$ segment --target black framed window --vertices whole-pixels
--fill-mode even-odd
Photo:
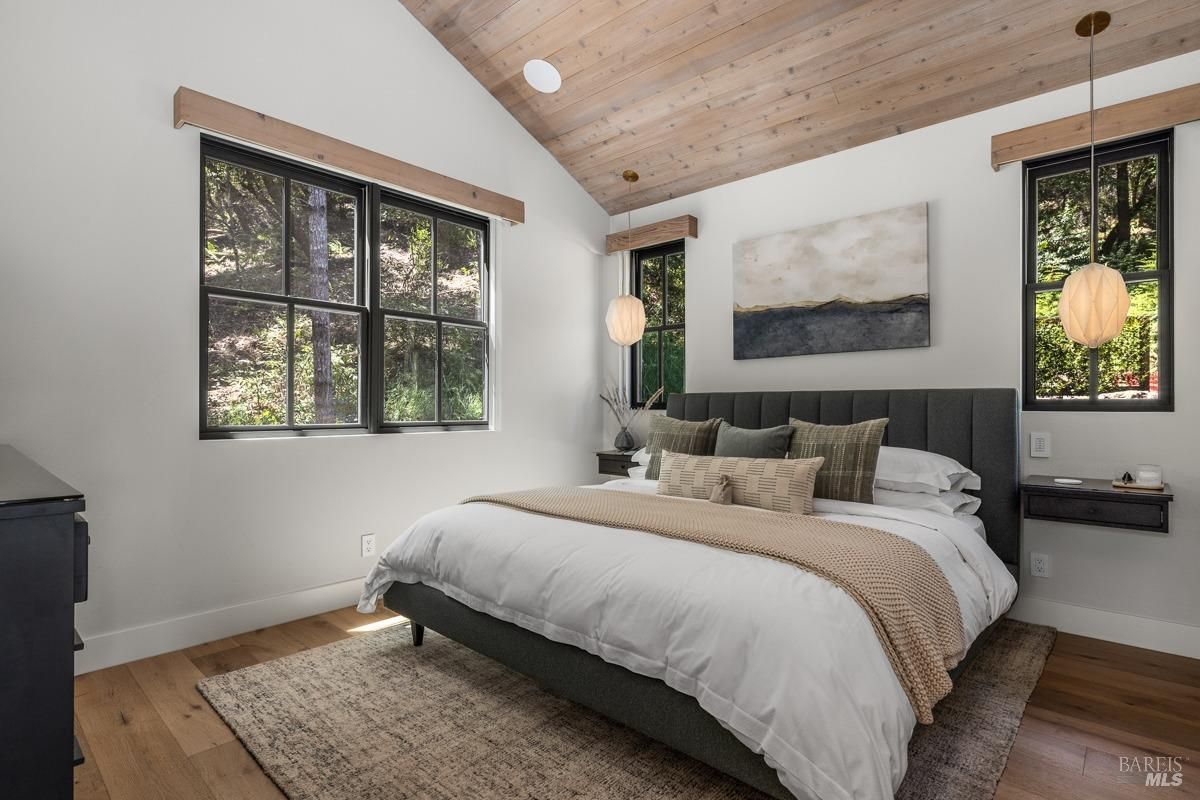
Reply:
[[[378,309],[376,339],[380,343],[379,374],[383,380],[380,426],[393,427],[456,424],[485,424],[488,417],[488,297],[487,292],[488,230],[486,221],[417,203],[398,194],[381,190],[377,194],[378,281],[374,285],[372,306]]]
[[[647,322],[642,340],[631,347],[631,394],[637,404],[642,404],[662,386],[665,392],[656,407],[665,407],[666,396],[685,390],[685,322],[686,278],[684,244],[681,240],[665,245],[633,251],[631,261],[633,294],[641,299],[645,308]]]
[[[488,220],[208,137],[201,138],[200,429],[202,437],[388,431],[416,427],[475,427],[488,424]]]
[[[1028,410],[1173,411],[1172,365],[1172,134],[1168,131],[1096,147],[1096,196],[1090,190],[1089,155],[1086,149],[1025,164],[1024,331],[1024,407]],[[1130,312],[1120,335],[1093,351],[1067,338],[1058,317],[1058,303],[1066,276],[1090,262],[1090,208],[1097,207],[1096,261],[1122,272],[1131,299]]]

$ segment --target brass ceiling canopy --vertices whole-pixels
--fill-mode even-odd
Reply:
[[[623,180],[631,184],[639,180],[640,177],[638,173],[631,169],[623,171],[622,176]]]
[[[1075,31],[1078,36],[1086,38],[1093,36],[1105,30],[1109,25],[1111,21],[1111,15],[1105,11],[1097,11],[1089,14],[1080,19],[1075,27]]]

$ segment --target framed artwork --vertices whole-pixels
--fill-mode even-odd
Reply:
[[[733,247],[734,305],[734,358],[741,359],[923,347],[930,346],[927,203],[918,203],[739,242]]]

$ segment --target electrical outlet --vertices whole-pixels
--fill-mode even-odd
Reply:
[[[1030,458],[1047,458],[1051,457],[1051,435],[1047,432],[1032,432],[1029,434],[1030,448]]]
[[[1031,576],[1036,577],[1048,578],[1052,576],[1050,558],[1047,554],[1032,552],[1030,555],[1030,572]]]
[[[374,533],[368,533],[361,536],[361,557],[365,558],[374,556],[376,553],[376,538]]]

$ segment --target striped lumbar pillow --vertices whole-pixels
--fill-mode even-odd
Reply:
[[[708,456],[713,454],[721,419],[711,419],[704,421],[685,421],[663,416],[653,416],[649,423],[646,451],[651,455],[645,478],[652,480],[658,479],[660,474],[662,454],[664,450],[674,453]]]
[[[732,503],[785,513],[808,514],[813,510],[812,502],[814,485],[824,459],[765,459],[684,455],[668,452],[662,453],[662,470],[659,478],[658,493],[662,495],[708,500],[724,476],[732,486]]]
[[[889,419],[881,418],[843,426],[820,425],[795,419],[790,420],[793,431],[788,457],[794,459],[824,457],[824,465],[817,477],[815,496],[820,498],[868,503],[873,503],[873,487],[880,446]]]

